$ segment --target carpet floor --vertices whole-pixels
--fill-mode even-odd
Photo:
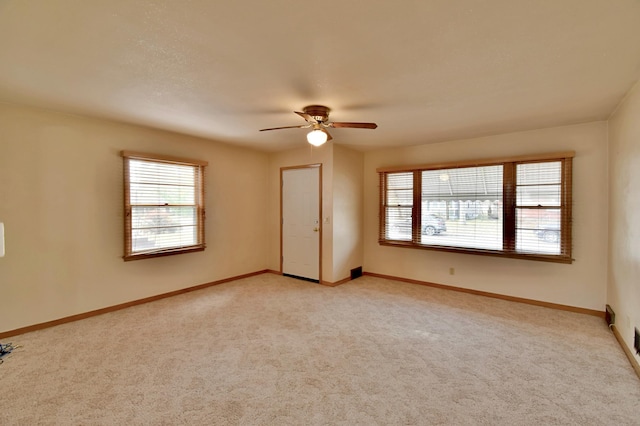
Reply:
[[[20,346],[0,366],[0,425],[441,425],[640,425],[640,382],[604,320],[596,317],[366,276],[333,288],[270,274],[264,274],[3,340]]]

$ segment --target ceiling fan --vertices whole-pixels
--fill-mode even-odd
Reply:
[[[328,107],[320,105],[311,105],[304,108],[303,112],[293,111],[306,120],[308,124],[294,126],[290,126],[262,129],[259,131],[265,131],[295,128],[308,128],[313,129],[307,135],[307,139],[309,143],[315,146],[320,146],[332,138],[327,128],[353,128],[376,129],[378,124],[374,123],[346,122],[329,122],[328,118],[330,110]]]

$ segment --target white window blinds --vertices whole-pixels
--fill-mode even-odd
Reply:
[[[198,161],[173,159],[164,157],[123,152],[125,164],[125,260],[204,249],[204,168],[207,163]]]
[[[379,240],[381,244],[523,258],[567,263],[571,263],[572,152],[532,157],[481,161],[469,161],[452,166],[442,165],[379,169],[381,207]]]

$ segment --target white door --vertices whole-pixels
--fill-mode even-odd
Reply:
[[[303,168],[287,169],[282,171],[282,273],[288,275],[318,281],[320,276],[320,167],[305,167]]]

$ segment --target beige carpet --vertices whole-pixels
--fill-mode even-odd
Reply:
[[[640,381],[602,319],[594,317],[365,276],[333,289],[268,273],[180,296],[4,340],[22,346],[0,364],[0,424],[5,425],[218,425],[440,425],[572,425],[640,425]]]

